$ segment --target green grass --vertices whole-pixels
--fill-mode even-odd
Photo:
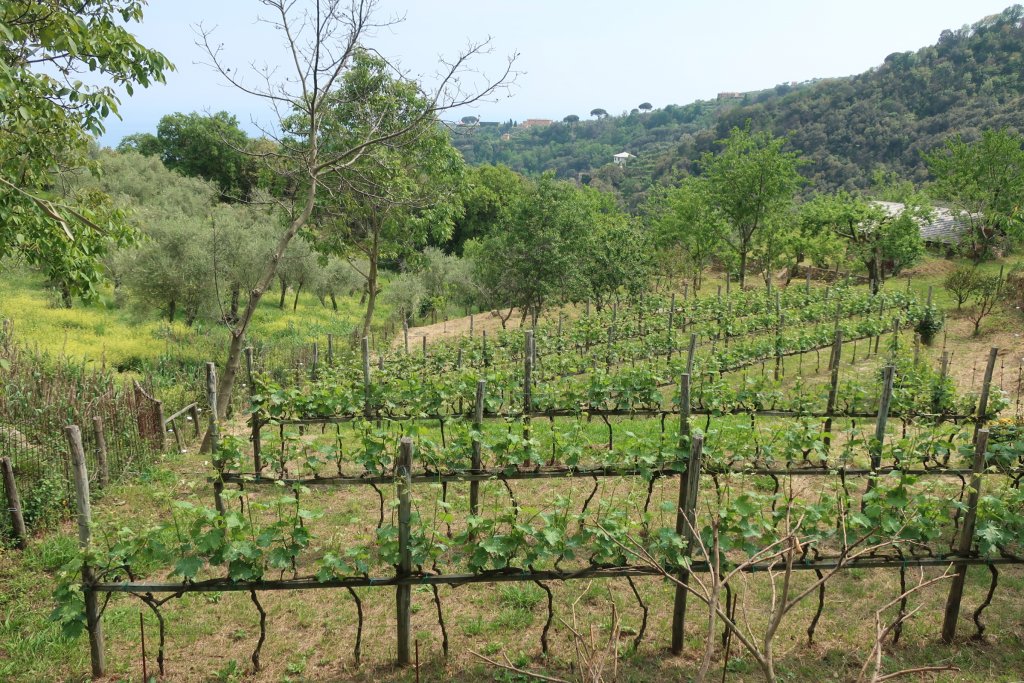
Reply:
[[[152,313],[118,304],[120,297],[108,287],[102,291],[97,301],[87,304],[76,300],[72,309],[62,308],[48,291],[41,276],[19,269],[8,269],[0,271],[0,286],[5,294],[0,300],[0,318],[13,319],[16,340],[27,348],[58,356],[81,359],[128,371],[150,370],[162,363],[196,365],[211,359],[219,360],[224,354],[228,337],[224,326],[207,321],[198,321],[190,328],[179,321],[172,324]],[[277,307],[277,295],[271,293],[263,298],[248,334],[253,344],[279,348],[290,348],[324,339],[329,332],[341,340],[360,324],[363,310],[357,297],[339,297],[339,312],[322,306],[312,294],[301,295],[298,310],[293,311],[291,294],[283,310]],[[388,310],[379,310],[378,320],[386,319]]]

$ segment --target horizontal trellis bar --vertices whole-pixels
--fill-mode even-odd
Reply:
[[[606,417],[657,418],[679,415],[679,409],[582,409],[576,410],[561,409],[529,412],[483,413],[484,419],[518,419],[528,417],[532,419],[571,417]],[[259,426],[342,424],[362,419],[374,420],[407,421],[472,420],[473,416],[471,412],[459,413],[419,415],[414,416],[382,413],[356,414],[327,417],[297,418],[281,418],[259,419]],[[724,411],[696,408],[690,411],[691,416],[709,416],[716,417],[753,415],[759,417],[826,419],[875,419],[878,412],[847,412],[837,411],[830,415],[824,412],[809,412],[778,410],[754,410],[736,409]],[[909,413],[893,413],[889,416],[894,419],[934,419],[950,421],[974,420],[976,416],[971,414]]]
[[[411,478],[413,484],[465,482],[496,480],[523,480],[569,478],[618,477],[640,476],[643,472],[638,469],[626,470],[615,468],[559,468],[508,472],[504,470],[495,470],[413,474]],[[940,468],[902,469],[894,467],[885,467],[874,470],[867,468],[848,469],[838,468],[808,468],[782,469],[760,468],[737,469],[725,468],[704,470],[703,475],[818,476],[840,476],[855,477],[875,475],[879,476],[895,473],[918,476],[966,476],[972,473],[971,468]],[[224,483],[264,485],[278,483],[309,486],[328,485],[340,486],[390,484],[396,481],[395,477],[388,475],[363,476],[338,476],[287,478],[241,473],[225,473],[221,479]],[[654,478],[676,477],[680,471],[670,468],[648,470]],[[1006,471],[984,473],[1006,475]]]
[[[297,590],[415,585],[449,585],[455,587],[466,584],[516,582],[553,581],[653,576],[662,576],[662,572],[652,567],[626,566],[605,568],[597,567],[574,571],[538,570],[515,570],[475,574],[425,574],[402,577],[357,577],[320,581],[310,578],[235,582],[227,578],[187,583],[155,582],[99,582],[92,585],[91,590],[102,593],[128,593],[133,594],[156,593],[235,592]],[[915,567],[938,567],[952,564],[965,565],[1009,565],[1024,564],[1024,558],[1001,557],[997,558],[963,557],[949,555],[936,557],[874,558],[844,562],[837,558],[798,562],[793,565],[794,570],[865,569],[893,569]],[[750,565],[742,570],[747,573],[763,573],[785,569],[784,563],[775,562]],[[708,572],[707,562],[692,562],[690,572]]]

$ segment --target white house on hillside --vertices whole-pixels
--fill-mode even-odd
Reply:
[[[636,157],[628,152],[624,151],[613,155],[613,160],[615,164],[620,165],[625,165],[628,159]]]

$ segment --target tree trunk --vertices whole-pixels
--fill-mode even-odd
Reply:
[[[286,279],[283,277],[279,277],[281,287],[280,292],[279,309],[284,310],[287,285]]]
[[[745,243],[741,245],[740,260],[739,285],[740,291],[744,290],[747,265],[747,247]]]
[[[176,301],[172,299],[169,303],[168,310],[168,322],[172,324],[175,320],[176,312]]]
[[[232,285],[231,293],[230,312],[229,311],[230,318],[230,322],[233,323],[237,321],[240,301],[240,284],[236,282]]]
[[[377,284],[378,276],[377,253],[378,240],[376,235],[375,235],[367,273],[366,306],[363,323],[362,332],[362,337],[368,337],[370,330],[374,313],[377,294]]]
[[[73,299],[69,285],[65,282],[61,282],[59,286],[63,307],[67,309],[71,309],[73,305]]]
[[[880,265],[877,259],[873,258],[866,262],[869,278],[869,284],[870,290],[873,295],[878,293],[880,284],[878,272]]]
[[[299,300],[299,296],[301,292],[304,282],[302,279],[300,279],[296,289],[293,304],[293,312],[297,310],[297,305]]]
[[[338,312],[338,306],[334,292],[330,292],[329,296],[332,306],[334,312]]]
[[[246,340],[246,333],[263,295],[271,285],[277,273],[277,269],[281,259],[290,242],[301,227],[307,223],[314,207],[318,178],[313,176],[304,207],[280,237],[271,258],[264,266],[259,280],[256,285],[250,292],[246,307],[237,325],[232,329],[227,358],[224,369],[219,381],[217,407],[218,415],[226,415],[230,403],[234,382],[239,370],[241,356]],[[207,429],[202,446],[202,451],[208,451],[210,446],[210,433]]]

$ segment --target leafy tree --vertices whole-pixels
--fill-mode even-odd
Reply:
[[[943,281],[943,287],[957,300],[957,310],[961,310],[963,305],[975,292],[979,285],[979,274],[977,269],[969,266],[961,265],[947,275]]]
[[[250,139],[240,128],[236,117],[224,111],[210,115],[174,113],[162,117],[157,127],[157,139],[162,160],[168,167],[185,175],[203,178],[217,184],[224,200],[248,199],[254,187],[256,169],[251,156],[246,153]]]
[[[309,231],[319,252],[357,258],[365,262],[366,304],[362,334],[368,336],[376,307],[381,260],[404,258],[433,239],[441,242],[450,238],[454,219],[461,208],[458,194],[463,162],[436,118],[421,115],[429,105],[415,85],[392,76],[384,59],[358,50],[338,95],[338,106],[327,111],[321,127],[321,144],[325,150],[349,147],[369,132],[352,124],[357,110],[369,105],[378,113],[375,119],[363,125],[381,132],[392,131],[392,145],[379,147],[364,154],[339,177],[332,193],[320,202],[314,214],[316,221]]]
[[[285,219],[273,249],[256,271],[259,275],[236,322],[231,325],[226,361],[218,389],[218,411],[226,415],[248,328],[263,296],[276,277],[277,266],[297,233],[309,225],[322,190],[327,194],[344,186],[343,176],[359,160],[378,149],[399,151],[407,140],[404,135],[440,113],[477,102],[492,95],[514,77],[512,57],[505,71],[493,80],[482,79],[479,90],[460,88],[460,76],[470,67],[473,57],[488,49],[487,43],[471,43],[456,57],[445,62],[432,93],[422,93],[420,110],[408,113],[405,128],[382,130],[373,124],[382,113],[379,102],[360,102],[345,99],[352,82],[344,76],[353,68],[353,59],[369,32],[383,24],[373,18],[376,2],[343,4],[327,0],[309,0],[301,3],[288,0],[264,0],[271,22],[284,38],[285,62],[293,65],[294,71],[277,83],[269,73],[265,86],[253,86],[226,62],[221,44],[215,42],[210,31],[201,31],[200,41],[212,66],[233,86],[256,97],[281,114],[280,126],[288,129],[289,143],[258,157],[274,186],[287,190],[283,194]],[[335,136],[335,143],[324,146],[322,133],[343,125],[359,134]],[[342,121],[337,112],[345,112],[350,120]]]
[[[135,0],[82,0],[72,3],[49,0],[8,0],[0,5],[0,120],[4,132],[0,137],[0,258],[14,256],[42,269],[52,281],[58,282],[67,303],[73,294],[90,296],[102,276],[101,259],[113,248],[131,243],[135,236],[125,217],[97,192],[57,195],[55,171],[88,165],[87,153],[90,136],[104,132],[103,118],[116,113],[120,104],[119,88],[131,95],[133,86],[163,81],[165,72],[174,68],[163,55],[140,44],[124,25],[142,20],[142,3]],[[94,74],[92,86],[79,80],[79,74],[87,70]]]
[[[1017,240],[1024,239],[1024,137],[1004,129],[983,131],[980,140],[967,144],[959,134],[948,141],[944,147],[924,156],[930,171],[935,179],[932,190],[937,197],[948,201],[957,218],[967,225],[970,253],[977,261],[990,256],[1002,240],[1009,238]]]
[[[477,124],[479,120],[478,117],[472,116],[465,116],[461,118],[461,123],[465,125]]]
[[[463,209],[461,214],[455,218],[454,225],[450,239],[436,244],[443,247],[447,252],[462,255],[464,245],[467,240],[480,237],[492,231],[499,223],[504,212],[524,190],[523,177],[504,166],[483,165],[466,168],[460,190],[460,199]]]
[[[885,280],[884,264],[891,261],[894,272],[915,262],[925,251],[920,235],[920,221],[928,219],[931,209],[921,195],[905,197],[906,202],[898,213],[891,213],[882,205],[857,195],[841,192],[833,195],[817,195],[802,207],[802,221],[808,224],[826,227],[845,242],[847,257],[863,264],[867,271],[872,292],[877,292]]]
[[[712,203],[707,179],[695,176],[688,176],[677,187],[662,190],[650,196],[644,208],[648,226],[658,253],[671,259],[670,263],[663,263],[663,267],[671,273],[677,272],[681,264],[684,276],[691,279],[695,291],[700,289],[703,273],[721,251],[721,245],[728,228],[725,218]]]
[[[474,275],[483,293],[483,303],[496,309],[509,309],[501,317],[503,327],[517,307],[524,321],[529,315],[535,323],[546,305],[570,298],[591,298],[602,307],[621,288],[636,290],[646,279],[644,240],[635,224],[622,214],[612,196],[556,179],[551,173],[525,182],[525,188],[502,215],[498,229],[481,239],[467,242],[465,254],[472,264]]]
[[[974,336],[980,335],[980,325],[986,317],[992,313],[1002,294],[1002,275],[994,275],[988,276],[979,274],[972,294],[974,305],[968,315],[974,324],[973,331]]]
[[[639,110],[644,112],[648,112],[653,109],[653,105],[649,102],[644,102],[637,106]]]
[[[163,152],[163,147],[157,136],[151,133],[135,133],[124,136],[116,148],[118,152],[135,152],[145,156],[160,156]]]
[[[563,118],[563,122],[569,124],[574,124],[579,123],[580,117],[574,114],[570,114]]]
[[[339,258],[328,258],[326,265],[321,265],[319,276],[315,283],[315,292],[322,305],[326,305],[326,299],[330,300],[333,311],[338,312],[337,296],[345,294],[351,294],[363,286],[363,279],[358,268],[365,269],[361,264],[354,266],[345,259]]]
[[[795,193],[802,179],[797,169],[800,162],[796,153],[782,151],[787,139],[774,137],[766,132],[751,133],[749,129],[734,128],[726,139],[719,141],[723,149],[716,156],[706,152],[701,161],[701,168],[707,180],[711,202],[730,225],[725,242],[739,257],[740,285],[744,286],[748,259],[757,239],[776,218],[790,207]]]
[[[608,117],[608,112],[602,108],[595,108],[590,111],[590,116],[600,119]]]
[[[613,195],[582,187],[576,200],[582,210],[582,217],[573,254],[578,274],[575,296],[577,300],[587,298],[593,299],[599,310],[622,291],[634,297],[640,294],[648,282],[651,271],[650,246],[638,220],[624,214],[618,206]]]

